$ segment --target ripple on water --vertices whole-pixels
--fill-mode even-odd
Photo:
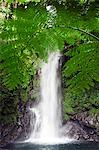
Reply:
[[[85,143],[81,143],[80,142],[76,143],[72,143],[55,145],[41,145],[29,143],[20,143],[14,144],[16,143],[12,144],[11,144],[4,148],[6,149],[3,150],[99,150],[99,143],[89,142]]]

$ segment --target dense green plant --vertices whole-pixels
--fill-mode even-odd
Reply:
[[[98,42],[99,38],[97,36],[99,29],[99,21],[97,8],[94,7],[90,8],[85,16],[82,16],[79,9],[65,9],[64,6],[56,4],[55,7],[57,11],[53,14],[48,12],[44,7],[30,4],[27,9],[21,8],[20,7],[14,11],[12,19],[8,19],[4,21],[4,25],[1,34],[2,39],[1,44],[2,51],[1,52],[2,59],[2,63],[1,67],[3,76],[4,78],[2,82],[10,88],[14,88],[21,84],[26,87],[30,80],[30,76],[34,74],[35,67],[35,63],[37,64],[38,57],[43,59],[46,55],[49,50],[55,50],[59,49],[62,50],[64,45],[64,41],[71,45],[75,45],[74,49],[65,54],[72,57],[64,67],[64,75],[69,78],[68,82],[69,88],[74,90],[72,91],[88,89],[90,85],[93,86],[93,80],[98,81]],[[54,18],[54,24],[50,20]],[[92,34],[95,33],[96,35]]]
[[[69,119],[72,115],[75,115],[82,112],[87,112],[92,115],[99,115],[99,108],[98,110],[99,104],[99,91],[98,93],[99,86],[97,83],[94,88],[94,89],[92,88],[82,95],[74,95],[65,89],[64,92],[64,104],[63,102],[64,117],[65,119]]]
[[[73,113],[75,109],[73,109],[75,101],[81,103],[79,109],[82,109],[85,104],[83,102],[83,98],[88,101],[89,99],[82,97],[78,97],[79,94],[86,93],[86,91],[90,90],[91,86],[94,87],[99,80],[98,62],[99,58],[99,22],[97,2],[94,2],[87,7],[88,8],[84,7],[87,1],[80,1],[76,0],[74,4],[73,1],[68,0],[65,2],[60,4],[53,0],[53,6],[51,12],[47,10],[45,6],[41,5],[37,5],[36,3],[29,3],[23,5],[19,5],[17,9],[11,8],[6,17],[2,22],[1,35],[1,72],[2,86],[6,86],[9,90],[13,90],[18,89],[21,85],[21,88],[28,88],[31,79],[35,75],[38,68],[41,62],[47,58],[48,52],[58,50],[63,51],[64,47],[64,43],[68,43],[66,48],[70,51],[66,52],[64,50],[64,55],[69,56],[70,60],[67,61],[63,67],[62,75],[64,79],[66,85],[66,89],[64,105],[65,106],[64,110],[68,113]],[[68,44],[72,48],[68,49]],[[91,102],[89,100],[88,108]],[[27,1],[23,0],[22,3]],[[8,2],[12,2],[12,0]]]
[[[68,90],[76,94],[79,93],[84,92],[85,90],[90,88],[90,86],[94,86],[94,81],[99,82],[99,68],[98,70],[99,62],[99,22],[98,13],[97,9],[92,6],[93,7],[89,9],[87,13],[87,15],[83,16],[79,13],[73,12],[70,16],[74,17],[72,18],[69,18],[69,11],[67,9],[66,16],[67,14],[68,18],[65,17],[65,13],[64,12],[60,10],[62,14],[64,15],[60,20],[63,24],[63,28],[65,32],[66,32],[66,41],[70,44],[74,45],[74,48],[73,48],[64,54],[70,57],[70,60],[64,65],[63,74],[66,78],[67,86],[68,86]],[[93,11],[90,10],[93,8]],[[64,29],[65,27],[68,29]],[[64,20],[61,19],[65,18],[64,19]],[[93,33],[95,34],[90,34]],[[70,29],[71,27],[71,31]]]
[[[19,9],[14,12],[14,19],[9,19],[4,21],[4,25],[1,34],[2,41],[1,42],[1,49],[2,63],[1,67],[3,80],[3,83],[12,89],[18,87],[19,85],[23,85],[25,87],[27,86],[30,80],[31,76],[31,75],[35,74],[35,71],[39,63],[39,58],[37,57],[38,53],[39,52],[40,52],[42,56],[42,53],[40,49],[38,49],[35,54],[35,48],[33,44],[34,43],[38,45],[40,44],[35,40],[35,36],[39,33],[37,32],[43,28],[43,24],[45,21],[44,17],[45,17],[46,14],[44,13],[41,14],[41,8],[36,9],[38,8],[37,7],[33,9],[32,10],[32,6],[30,9]],[[42,7],[42,12],[44,12],[43,8]]]

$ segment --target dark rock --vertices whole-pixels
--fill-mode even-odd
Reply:
[[[63,133],[64,131],[65,136],[69,136],[69,137],[77,140],[86,141],[94,141],[99,142],[99,136],[96,129],[94,128],[92,128],[82,124],[77,120],[76,121],[72,120],[73,121],[69,121],[64,125],[63,129]]]
[[[27,106],[23,105],[22,108],[19,113],[20,113],[20,118],[19,118],[17,123],[15,124],[10,124],[2,125],[4,124],[0,125],[1,137],[0,144],[0,148],[1,147],[5,146],[7,144],[12,143],[19,139],[22,140],[26,139],[28,136],[30,132],[30,120],[31,114],[29,110],[29,107],[33,104],[30,104],[34,102],[29,102],[25,105]]]
[[[74,120],[78,120],[81,124],[87,125],[86,126],[99,129],[99,114],[95,115],[91,115],[87,112],[81,112],[83,113],[79,113],[75,115],[74,114],[71,118]]]

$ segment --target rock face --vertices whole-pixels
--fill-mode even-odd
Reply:
[[[28,134],[30,131],[30,122],[31,114],[28,108],[29,108],[28,106],[32,105],[29,101],[26,105],[22,106],[20,113],[20,117],[17,123],[16,124],[12,124],[8,125],[10,124],[6,125],[8,124],[3,125],[5,124],[0,125],[1,137],[0,141],[0,145],[1,147],[6,145],[7,144],[12,143],[19,139],[19,140],[23,140],[28,138],[29,135]]]
[[[90,115],[88,112],[84,112],[82,113],[78,113],[78,114],[73,116],[72,118],[73,120],[77,120],[82,124],[89,127],[96,128],[98,132],[99,130],[99,114],[92,116],[94,115]]]
[[[77,140],[88,141],[94,141],[99,142],[99,115],[91,116],[93,115],[91,115],[87,112],[82,112],[84,113],[80,113],[75,115],[71,117],[70,121],[66,121],[68,122],[64,125],[65,135],[67,135],[71,138],[73,138]]]
[[[64,127],[64,131],[66,131],[64,133],[67,137],[67,135],[71,138],[76,139],[74,140],[87,141],[94,141],[99,142],[99,134],[95,128],[92,128],[79,123],[79,121],[68,121]]]

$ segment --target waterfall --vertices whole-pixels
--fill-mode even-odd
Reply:
[[[58,53],[54,53],[50,54],[48,61],[49,62],[42,67],[41,84],[41,109],[42,121],[40,131],[40,138],[50,139],[51,138],[55,138],[59,136],[59,129],[61,125],[61,98],[60,93],[62,93],[58,90],[60,90],[60,85],[61,85],[60,81],[59,70],[59,64],[60,54]]]
[[[38,143],[42,144],[41,143],[45,144],[46,143],[57,143],[62,142],[62,143],[66,142],[66,138],[64,141],[63,139],[65,138],[61,138],[62,136],[60,131],[62,127],[62,123],[61,104],[61,89],[60,70],[60,64],[59,62],[61,54],[58,52],[54,53],[52,53],[50,54],[47,62],[42,65],[41,72],[41,82],[40,86],[41,98],[40,102],[37,107],[33,108],[31,108],[32,113],[34,113],[36,118],[35,120],[35,124],[31,135],[28,141],[31,142]]]

